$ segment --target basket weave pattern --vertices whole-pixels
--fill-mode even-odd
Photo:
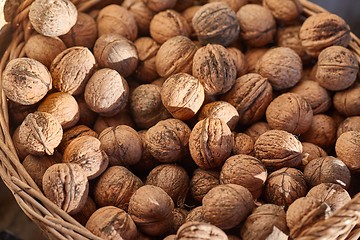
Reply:
[[[19,160],[14,147],[9,130],[9,118],[7,100],[2,90],[0,92],[1,105],[0,124],[0,175],[7,186],[13,194],[15,199],[26,215],[40,227],[49,239],[101,239],[93,234],[45,197],[23,167]],[[358,239],[360,236],[360,230],[357,226],[360,222],[360,194],[357,194],[352,200],[328,219],[324,221],[319,222],[310,228],[305,230],[298,239],[304,240],[323,239]],[[12,23],[6,26],[5,32],[8,31],[12,33],[12,39],[7,49],[2,57],[0,65],[0,81],[4,69],[8,61],[12,59],[25,56],[24,45],[31,35],[33,31],[28,18],[29,7],[34,0],[25,0],[18,8]],[[304,13],[308,16],[322,12],[326,12],[326,10],[306,0],[300,0],[304,8]],[[77,5],[78,10],[85,12],[98,4],[103,3],[103,0],[89,0],[78,4]],[[351,33],[352,40],[349,47],[356,55],[360,63],[360,40],[355,35]]]

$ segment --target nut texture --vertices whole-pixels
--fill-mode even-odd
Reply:
[[[327,156],[327,153],[320,147],[312,143],[306,142],[302,142],[303,150],[303,154],[302,165],[306,165],[307,164],[314,159]]]
[[[336,92],[333,98],[333,102],[334,106],[337,111],[345,116],[356,116],[360,115],[360,103],[359,99],[360,93],[360,84],[355,84],[355,85],[346,90],[342,91]]]
[[[339,137],[336,142],[335,149],[337,157],[341,159],[350,170],[355,171],[360,171],[360,154],[359,156],[360,150],[360,132],[358,131],[348,131],[339,136]]]
[[[343,133],[350,131],[359,131],[360,133],[360,116],[352,116],[354,117],[349,117],[342,121],[338,127],[337,132],[337,137],[338,137]]]
[[[201,202],[203,198],[208,192],[210,190],[214,187],[220,184],[219,178],[220,174],[219,171],[213,170],[206,170],[199,168],[194,171],[194,172],[191,179],[190,185],[190,189],[192,197],[199,202]]]
[[[301,3],[297,0],[267,0],[263,0],[263,5],[270,10],[274,17],[278,20],[285,22],[290,22],[297,19],[300,15],[303,9]]]
[[[235,133],[234,136],[234,143],[232,151],[235,155],[239,154],[252,155],[250,156],[254,155],[254,141],[252,137],[244,133]]]
[[[208,223],[203,223],[195,221],[193,222],[188,222],[182,225],[177,232],[176,239],[179,240],[201,239],[212,240],[227,240],[228,238],[226,234],[219,228],[215,226]]]

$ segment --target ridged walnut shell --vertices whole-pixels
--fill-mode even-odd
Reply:
[[[219,228],[211,224],[202,222],[192,221],[193,222],[188,222],[182,225],[178,230],[176,236],[175,240],[186,240],[197,239],[218,240],[227,240],[228,238],[226,234]]]
[[[84,125],[77,125],[72,128],[71,128],[64,132],[60,145],[57,148],[58,151],[62,154],[64,153],[65,149],[70,143],[70,142],[79,137],[83,136],[87,136],[98,137],[98,134],[94,131],[88,127]]]
[[[201,168],[197,168],[193,173],[190,184],[190,189],[192,197],[199,202],[201,202],[204,196],[214,187],[220,184],[219,178],[220,174],[219,171],[215,170],[205,170]]]
[[[349,131],[344,133],[339,136],[336,142],[335,148],[336,154],[347,166],[350,170],[359,172],[360,170],[360,132],[358,131]]]
[[[336,92],[333,98],[333,103],[336,110],[341,114],[345,116],[359,116],[360,114],[360,103],[359,99],[360,93],[360,84],[355,83],[353,86],[347,89],[342,91]]]

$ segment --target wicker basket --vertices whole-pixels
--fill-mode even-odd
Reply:
[[[49,239],[101,239],[93,234],[45,197],[23,167],[19,160],[14,147],[9,130],[9,119],[6,95],[0,90],[1,98],[1,106],[0,123],[1,127],[0,136],[0,174],[3,180],[14,196],[17,202],[27,216],[38,225]],[[357,194],[350,202],[325,221],[319,222],[310,228],[305,230],[298,239],[306,240],[319,239],[359,239],[360,235],[360,227],[356,226],[360,223],[360,194]],[[0,65],[0,79],[7,62],[11,59],[24,56],[23,46],[32,33],[32,29],[28,19],[29,7],[34,0],[25,0],[18,8],[13,21],[0,31],[0,45],[8,42],[8,46],[2,57]],[[300,0],[304,8],[305,15],[308,16],[322,12],[326,12],[326,10],[306,0]],[[104,0],[90,0],[81,2],[77,6],[79,11],[85,12],[97,5],[104,4]],[[353,34],[351,34],[352,38],[349,48],[355,53],[360,63],[360,40]],[[11,36],[10,41],[8,36]]]

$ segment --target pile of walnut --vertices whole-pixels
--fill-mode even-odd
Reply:
[[[23,165],[48,198],[95,234],[105,239],[203,239],[280,239],[295,238],[316,222],[327,218],[350,200],[359,189],[349,178],[359,179],[360,165],[360,86],[358,78],[359,64],[356,56],[346,48],[351,40],[349,26],[338,16],[328,13],[305,17],[299,0],[221,0],[198,1],[190,0],[135,0],[113,1],[87,13],[78,12],[75,5],[83,1],[55,0],[35,0],[30,7],[29,18],[35,32],[23,47],[26,57],[10,60],[3,73],[2,87],[8,99],[14,142]]]

